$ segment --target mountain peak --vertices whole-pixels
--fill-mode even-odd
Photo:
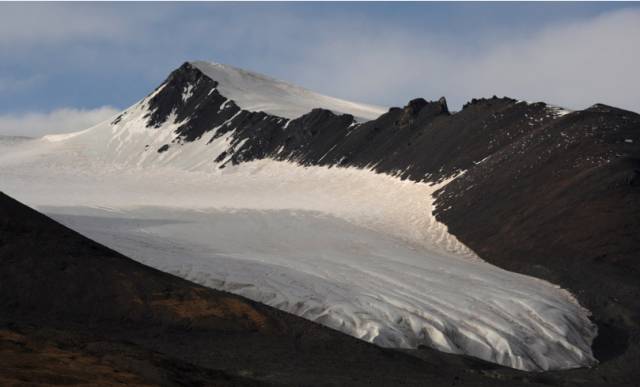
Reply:
[[[186,63],[182,66],[193,66],[218,84],[218,90],[223,96],[232,100],[242,109],[250,111],[260,111],[281,117],[292,119],[297,118],[309,112],[315,108],[323,108],[338,113],[352,114],[359,121],[365,121],[377,118],[387,110],[379,106],[357,103],[323,95],[274,78],[228,65],[212,62],[194,61]]]

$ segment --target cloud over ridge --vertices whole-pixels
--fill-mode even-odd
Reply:
[[[416,96],[434,100],[445,95],[452,110],[459,110],[464,103],[476,97],[505,96],[531,101],[543,101],[573,109],[583,109],[597,102],[640,112],[640,73],[636,70],[640,55],[640,7],[636,5],[544,4],[299,4],[164,4],[150,6],[143,4],[0,4],[0,121],[0,132],[46,133],[41,128],[51,128],[53,132],[81,129],[79,123],[95,124],[110,105],[122,109],[143,97],[184,61],[211,60],[263,73],[333,97],[385,106],[400,106]],[[62,119],[65,124],[45,123],[45,119]]]
[[[0,115],[0,134],[4,135],[38,137],[46,134],[72,132],[85,129],[105,120],[109,119],[118,113],[118,109],[108,106],[92,109],[61,108],[48,112],[30,112],[19,114],[8,114]]]

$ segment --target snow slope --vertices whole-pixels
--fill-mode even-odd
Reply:
[[[345,113],[350,114],[360,121],[375,119],[388,110],[379,106],[356,103],[319,94],[294,85],[259,74],[222,64],[199,61],[189,62],[212,79],[219,83],[218,88],[222,95],[235,101],[238,106],[248,111],[261,111],[282,117],[293,119],[299,117],[315,108],[324,108],[335,113]]]
[[[448,352],[465,354],[524,370],[560,369],[594,365],[595,361],[590,348],[597,331],[588,314],[569,293],[548,282],[499,269],[482,261],[434,219],[432,194],[438,187],[355,168],[304,167],[293,163],[266,159],[218,168],[227,153],[240,146],[231,129],[219,137],[214,134],[232,120],[220,124],[206,136],[190,142],[175,143],[175,130],[181,123],[172,116],[158,127],[146,128],[150,100],[162,87],[117,118],[80,132],[20,142],[0,142],[0,190],[47,213],[80,232],[141,262],[211,287],[227,290],[302,316],[358,337],[384,346],[412,348],[425,345]],[[258,108],[250,102],[270,97],[274,108],[284,108],[298,93],[283,86],[283,99],[274,97],[278,93],[257,88],[255,99],[241,88],[252,84],[233,79],[245,108]],[[170,141],[172,145],[163,153],[156,150]]]
[[[3,153],[0,163],[0,184],[5,192],[38,207],[82,233],[147,264],[212,287],[231,291],[319,322],[352,335],[384,346],[407,347],[426,345],[451,353],[462,353],[524,370],[560,369],[594,364],[590,346],[596,332],[585,311],[569,293],[547,282],[502,270],[479,260],[431,216],[433,187],[357,169],[302,167],[289,163],[262,160],[215,171],[187,171],[168,166],[146,167],[104,164],[90,153],[96,149],[76,146],[81,135],[57,142],[43,140],[35,147]]]
[[[587,361],[582,349],[584,332],[570,332],[571,324],[585,324],[583,313],[568,295],[544,282],[506,272],[481,262],[470,262],[450,253],[420,248],[392,237],[320,212],[293,210],[209,209],[197,210],[149,207],[121,209],[116,213],[94,208],[48,208],[46,210],[57,220],[146,264],[204,285],[233,292],[315,321],[382,346],[412,348],[422,344],[453,353],[464,353],[521,369],[565,368]]]

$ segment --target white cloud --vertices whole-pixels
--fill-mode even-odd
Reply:
[[[624,107],[640,111],[640,75],[636,67],[640,61],[640,33],[640,10],[628,10],[608,14],[589,20],[554,26],[542,31],[532,38],[524,41],[509,41],[495,48],[479,59],[473,68],[466,68],[467,81],[474,80],[468,91],[475,94],[489,91],[493,87],[496,94],[512,95],[534,100],[548,100],[576,108],[583,108],[598,102]]]
[[[372,29],[337,26],[324,29],[331,32],[310,47],[301,61],[291,66],[288,71],[296,80],[321,91],[352,99],[370,102],[401,104],[416,96],[434,99],[444,94],[455,108],[472,98],[498,95],[536,101],[540,100],[575,108],[584,108],[598,102],[640,111],[640,74],[637,70],[640,56],[640,10],[628,9],[604,14],[598,17],[548,26],[523,37],[513,38],[507,35],[491,41],[477,41],[479,46],[471,52],[467,45],[454,45],[410,32],[396,26],[376,26]]]
[[[106,106],[94,109],[87,109],[63,108],[54,110],[46,113],[38,112],[31,112],[20,114],[8,114],[0,115],[0,135],[28,136],[33,137],[41,136],[45,134],[71,132],[85,129],[103,121],[110,119],[118,113],[118,110],[109,106]]]

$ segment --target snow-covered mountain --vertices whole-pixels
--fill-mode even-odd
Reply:
[[[449,352],[466,354],[524,370],[563,369],[596,364],[590,347],[598,331],[589,319],[589,312],[568,292],[546,281],[503,270],[484,261],[495,253],[481,245],[470,250],[435,217],[447,219],[473,244],[475,233],[495,229],[501,215],[515,240],[521,241],[517,227],[500,208],[488,214],[474,207],[474,202],[496,207],[491,198],[527,179],[571,152],[586,122],[611,114],[636,122],[634,114],[599,106],[583,112],[567,113],[541,103],[531,104],[506,98],[474,100],[460,112],[450,115],[444,98],[431,103],[418,98],[403,108],[382,109],[323,96],[267,77],[223,65],[195,62],[177,68],[153,93],[112,119],[84,131],[1,145],[0,162],[1,189],[92,238],[142,262],[211,287],[237,293],[384,346],[413,348],[424,345]],[[614,163],[615,153],[602,146],[576,162],[592,170]],[[472,225],[485,221],[483,231],[459,226],[463,217]],[[509,189],[509,206],[519,204],[518,191]],[[502,242],[514,262],[524,255]],[[522,205],[529,221],[538,216],[526,211],[528,203]],[[486,197],[476,187],[499,182],[485,189]],[[622,135],[638,142],[637,133]],[[545,146],[561,137],[563,142]]]
[[[319,94],[291,84],[263,75],[226,65],[216,63],[197,61],[190,64],[211,79],[218,83],[217,88],[221,94],[235,102],[240,108],[250,111],[261,111],[269,114],[292,119],[297,118],[317,108],[330,110],[337,114],[351,114],[360,121],[372,120],[378,117],[387,110],[383,107],[351,102]]]

